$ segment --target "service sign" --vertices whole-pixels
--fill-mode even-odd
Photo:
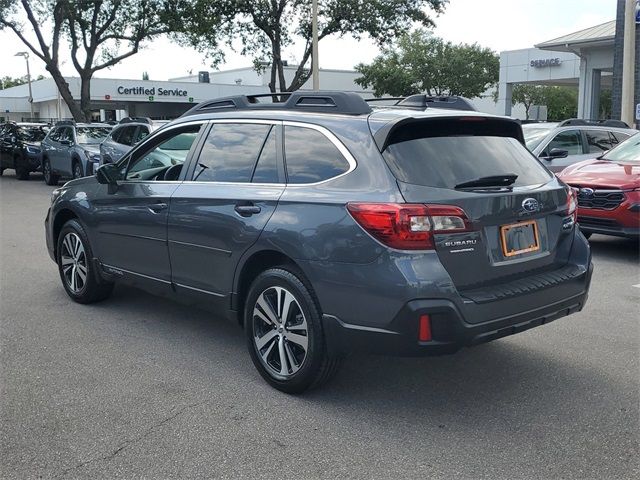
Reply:
[[[177,88],[175,89],[169,89],[161,87],[151,87],[149,88],[141,86],[135,87],[130,87],[118,86],[117,89],[118,94],[123,95],[132,95],[153,97],[157,96],[188,97],[188,91]]]
[[[530,62],[530,66],[536,68],[559,66],[561,65],[561,61],[560,58],[555,57],[557,58],[538,59],[532,60]]]

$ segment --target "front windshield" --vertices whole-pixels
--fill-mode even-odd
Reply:
[[[615,148],[606,153],[602,158],[609,161],[640,163],[640,135],[636,134],[623,142]]]
[[[99,144],[107,137],[111,130],[111,127],[77,127],[76,132],[77,142],[81,144]]]
[[[39,142],[43,140],[47,133],[48,129],[49,128],[37,126],[22,126],[17,128],[17,135],[20,140],[27,142]]]
[[[536,148],[545,137],[549,134],[552,129],[550,128],[523,128],[523,132],[526,145],[529,150],[532,151]]]

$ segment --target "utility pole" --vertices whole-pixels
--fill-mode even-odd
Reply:
[[[633,0],[625,0],[623,50],[622,94],[621,103],[621,120],[630,125],[636,124],[635,115],[634,95],[635,89],[634,81],[635,69],[635,43],[636,33],[635,14],[636,2]]]
[[[30,113],[31,116],[29,121],[33,121],[34,118],[33,103],[32,89],[29,62],[29,52],[19,52],[14,55],[17,56],[21,56],[25,58],[26,62],[27,71],[27,75],[29,94]]]
[[[318,47],[318,0],[312,0],[312,70],[313,86],[313,90],[319,90],[319,70]]]

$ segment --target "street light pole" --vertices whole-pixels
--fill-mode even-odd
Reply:
[[[30,72],[29,61],[29,52],[19,52],[14,55],[16,56],[20,56],[24,57],[26,61],[27,71],[27,75],[29,94],[30,113],[31,117],[30,120],[33,121],[34,117],[33,102],[32,89]]]
[[[312,68],[313,86],[313,90],[319,90],[319,70],[318,47],[318,0],[312,0]]]

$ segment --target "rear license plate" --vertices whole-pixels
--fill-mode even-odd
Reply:
[[[536,221],[532,220],[508,225],[501,226],[500,230],[503,253],[506,257],[510,257],[529,252],[536,251],[540,249],[538,230]]]

